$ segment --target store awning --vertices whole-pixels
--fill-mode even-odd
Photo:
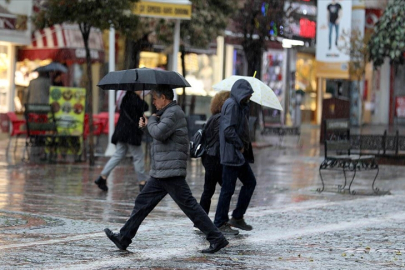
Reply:
[[[35,31],[32,36],[32,42],[30,46],[22,47],[18,52],[18,61],[22,61],[26,59],[33,60],[40,60],[51,59],[58,62],[70,64],[73,63],[82,63],[86,61],[86,56],[83,39],[78,25],[55,25],[51,27]],[[104,62],[104,47],[101,30],[92,28],[89,38],[89,45],[92,62]]]

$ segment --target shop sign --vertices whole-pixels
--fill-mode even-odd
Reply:
[[[134,8],[133,13],[137,15],[147,17],[168,18],[187,19],[191,19],[191,4],[180,4],[170,3],[170,1],[166,2],[162,1],[158,2],[141,1],[136,3]]]
[[[50,89],[50,99],[49,101],[55,114],[55,118],[60,121],[58,121],[58,132],[61,134],[79,135],[83,134],[83,124],[74,124],[77,123],[83,123],[84,119],[86,94],[86,88],[65,87],[51,86]]]

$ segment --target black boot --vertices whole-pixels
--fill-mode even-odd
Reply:
[[[120,235],[116,233],[113,233],[110,229],[106,228],[105,227],[104,231],[108,238],[121,250],[126,250],[126,249],[128,245],[124,244],[120,239]]]
[[[104,191],[108,191],[108,188],[106,184],[106,180],[100,176],[95,180],[95,182],[93,183],[97,184],[100,189]]]
[[[205,253],[214,253],[227,246],[229,243],[226,238],[222,238],[221,240],[215,243],[211,243],[209,247],[210,248],[205,249],[200,252]]]

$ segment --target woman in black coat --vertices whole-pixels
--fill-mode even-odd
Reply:
[[[141,99],[143,91],[127,91],[120,105],[120,115],[112,137],[111,142],[116,145],[116,151],[107,163],[99,176],[95,181],[99,188],[104,191],[108,191],[106,180],[111,171],[115,168],[122,159],[126,157],[127,151],[129,150],[133,160],[133,163],[140,190],[142,189],[149,176],[145,173],[144,164],[144,157],[141,145],[143,132],[138,126],[139,119],[143,116],[144,112],[148,110],[148,104],[142,99]]]
[[[222,186],[222,166],[220,163],[219,136],[219,127],[222,107],[226,99],[228,99],[230,95],[230,91],[221,91],[214,96],[211,102],[211,108],[210,108],[212,115],[208,120],[204,129],[204,133],[206,142],[206,150],[202,157],[202,163],[205,169],[205,176],[204,189],[201,198],[200,205],[208,215],[211,204],[211,199],[215,191],[217,183]]]

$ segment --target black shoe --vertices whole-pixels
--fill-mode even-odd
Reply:
[[[254,228],[250,225],[246,224],[246,223],[243,218],[239,219],[231,218],[228,223],[230,226],[235,227],[242,230],[250,231]]]
[[[108,188],[106,184],[106,180],[104,179],[100,176],[95,180],[95,182],[93,183],[97,184],[100,189],[104,191],[108,191]]]
[[[119,234],[115,233],[112,232],[109,228],[105,228],[104,231],[108,238],[121,250],[126,250],[127,246],[122,243],[121,242],[119,239]]]
[[[219,230],[223,233],[221,234],[228,235],[238,235],[240,231],[232,229],[228,223],[225,223],[225,224],[219,227]]]
[[[226,238],[222,238],[219,242],[215,243],[211,243],[209,247],[210,248],[205,249],[200,252],[204,253],[210,253],[210,254],[214,253],[227,246],[229,243]]]

